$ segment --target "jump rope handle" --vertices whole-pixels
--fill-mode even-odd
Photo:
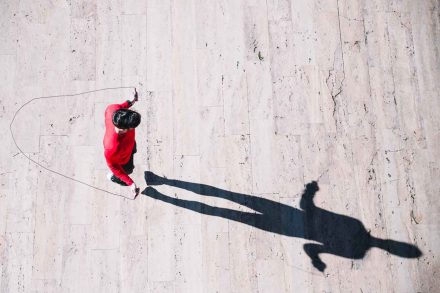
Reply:
[[[138,99],[138,94],[136,88],[134,88],[135,94],[134,99],[137,103]]]

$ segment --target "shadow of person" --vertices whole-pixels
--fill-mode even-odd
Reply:
[[[203,214],[220,217],[252,226],[259,229],[291,237],[296,237],[314,241],[319,243],[308,243],[303,246],[304,250],[311,260],[314,267],[322,272],[326,269],[326,265],[318,255],[326,253],[352,259],[362,259],[370,248],[376,247],[398,256],[408,258],[416,258],[421,256],[422,252],[415,246],[407,243],[386,239],[381,239],[371,236],[364,226],[361,221],[351,217],[331,212],[315,206],[313,199],[319,188],[318,184],[315,180],[307,184],[300,200],[300,209],[295,208],[281,203],[255,196],[233,192],[207,185],[160,177],[152,172],[145,171],[145,180],[149,186],[141,193],[152,198]],[[163,184],[187,190],[202,195],[226,199],[254,210],[255,213],[211,206],[197,201],[193,201],[170,197],[159,192],[151,186]]]

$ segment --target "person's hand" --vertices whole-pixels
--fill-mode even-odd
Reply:
[[[133,199],[135,199],[139,193],[139,189],[134,182],[129,186],[133,197]]]
[[[136,90],[137,89],[134,89],[133,100],[130,101],[131,100],[127,100],[127,102],[129,102],[129,107],[133,106],[135,103],[136,102],[138,101],[138,94]]]

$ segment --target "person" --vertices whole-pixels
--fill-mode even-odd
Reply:
[[[128,100],[121,104],[112,104],[108,106],[105,111],[105,133],[103,141],[104,149],[104,154],[107,164],[111,171],[107,176],[109,180],[123,186],[129,186],[134,200],[139,192],[139,189],[133,180],[128,176],[133,172],[134,166],[133,161],[133,157],[136,152],[135,129],[141,122],[141,115],[135,111],[129,110],[138,100],[138,96],[136,90],[132,101]]]

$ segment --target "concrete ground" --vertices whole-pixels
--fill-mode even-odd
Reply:
[[[2,147],[0,154],[0,292],[440,292],[440,98],[440,8],[437,0],[247,0],[203,1],[199,0],[17,1],[0,1],[0,110]],[[142,122],[136,131],[138,147],[133,178],[143,193],[134,201],[115,195],[130,195],[127,189],[106,180],[107,167],[103,155],[104,107],[131,97],[132,89],[105,89],[119,87],[137,87],[141,99],[135,107],[142,115]],[[103,91],[59,97],[99,89]]]

